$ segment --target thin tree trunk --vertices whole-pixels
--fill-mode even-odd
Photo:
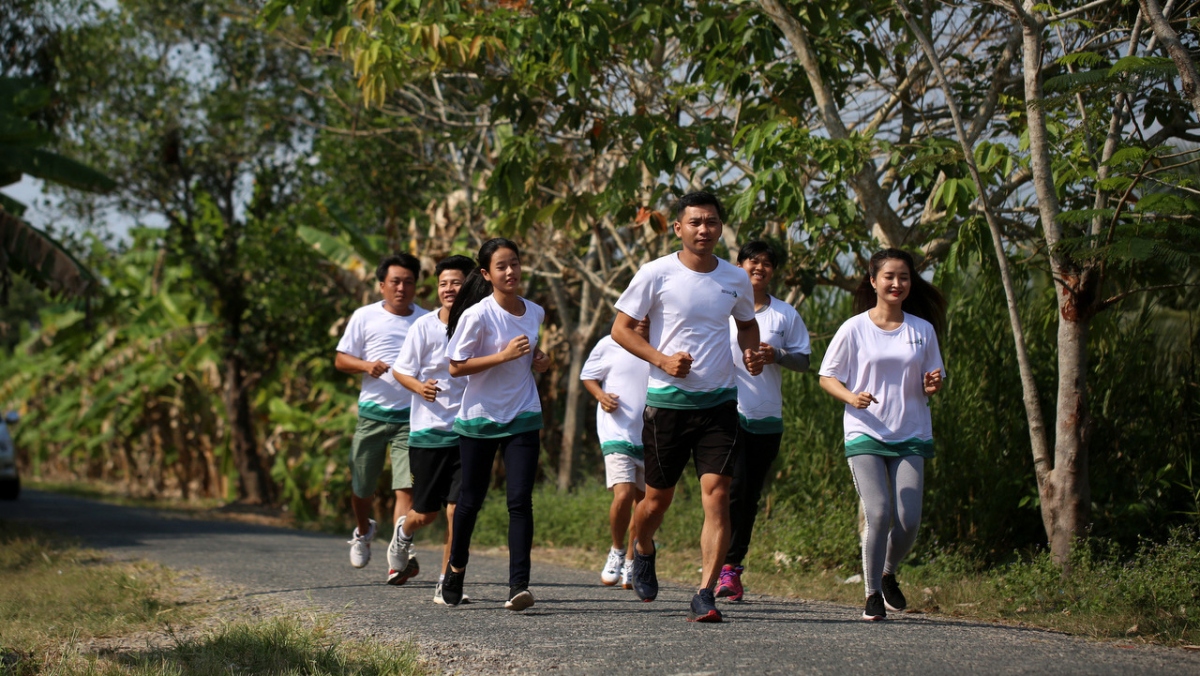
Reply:
[[[273,498],[267,474],[259,456],[252,414],[250,390],[247,384],[245,367],[241,358],[235,353],[227,356],[225,360],[225,381],[223,393],[223,401],[229,425],[229,445],[239,476],[239,497],[250,504],[265,504]]]
[[[1156,36],[1162,43],[1168,54],[1178,69],[1182,83],[1183,95],[1189,100],[1200,118],[1200,74],[1187,49],[1183,46],[1176,33],[1172,28],[1157,0],[1139,0],[1142,13],[1150,23]]]

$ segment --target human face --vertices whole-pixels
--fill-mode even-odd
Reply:
[[[723,225],[715,205],[687,206],[679,219],[674,225],[675,232],[682,241],[684,248],[695,255],[706,256],[712,253],[721,235]]]
[[[878,300],[877,304],[896,305],[901,304],[907,297],[911,288],[911,272],[905,261],[898,259],[885,259],[871,282],[876,292]]]
[[[516,252],[510,249],[502,247],[494,251],[491,259],[489,268],[483,271],[484,278],[490,282],[495,290],[505,295],[517,294],[519,292],[521,273],[521,265],[520,260]]]
[[[768,254],[764,253],[744,260],[739,264],[747,273],[756,294],[768,292],[773,277],[774,267]]]
[[[460,290],[465,280],[465,276],[462,271],[453,269],[446,269],[438,276],[437,295],[442,307],[446,309],[450,309]]]
[[[410,270],[404,267],[394,265],[389,267],[384,280],[378,284],[387,309],[394,314],[403,314],[410,308],[416,292],[416,275]]]

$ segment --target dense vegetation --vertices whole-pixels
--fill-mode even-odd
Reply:
[[[557,363],[539,382],[547,418],[543,472],[547,486],[591,488],[602,472],[587,403],[573,387],[581,358],[605,329],[613,299],[638,263],[674,246],[663,217],[675,192],[707,185],[726,195],[733,210],[726,248],[754,235],[770,236],[790,253],[778,294],[797,304],[813,335],[814,363],[849,310],[845,290],[862,273],[861,256],[882,242],[913,248],[952,303],[943,349],[951,379],[933,404],[938,458],[930,464],[919,560],[953,551],[989,563],[1047,543],[1026,402],[1001,272],[1008,268],[1036,397],[1056,403],[1062,396],[1060,258],[1099,275],[1087,320],[1082,416],[1066,430],[1083,435],[1090,533],[1135,551],[1141,537],[1164,542],[1173,527],[1200,527],[1200,469],[1193,465],[1200,432],[1200,320],[1195,261],[1200,248],[1195,160],[1181,144],[1200,123],[1178,95],[1170,61],[1150,55],[1133,63],[1078,47],[1090,30],[1076,22],[1049,65],[1054,163],[1068,236],[1052,242],[1037,232],[1023,97],[1003,13],[952,6],[922,18],[926,25],[945,20],[959,37],[955,92],[987,134],[974,152],[985,175],[978,185],[950,129],[931,74],[892,3],[790,5],[825,59],[808,71],[782,37],[790,25],[752,3],[581,3],[534,12],[526,3],[392,3],[376,14],[367,3],[270,2],[264,15],[254,3],[129,1],[113,3],[11,1],[30,17],[68,6],[80,11],[50,42],[59,118],[37,121],[58,138],[56,148],[107,173],[119,187],[104,197],[61,192],[59,235],[103,284],[83,301],[54,301],[18,279],[1,323],[0,404],[22,410],[17,439],[27,473],[120,483],[137,495],[244,499],[282,504],[306,519],[339,519],[346,513],[348,444],[358,383],[332,368],[335,340],[351,310],[370,299],[372,263],[389,250],[412,250],[427,268],[446,253],[469,253],[492,232],[511,233],[526,244],[526,293],[551,311],[544,341]],[[787,376],[784,446],[765,506],[769,553],[825,568],[855,559],[855,497],[841,451],[840,409],[807,373]],[[813,103],[821,86],[843,113],[903,80],[905,106],[881,106],[869,133],[852,134]],[[1133,96],[1140,118],[1158,132],[1123,134],[1124,154],[1094,163],[1113,96]],[[1001,259],[977,204],[983,187],[1005,206]],[[1091,20],[1142,40],[1115,9]],[[968,84],[995,76],[991,93]]]

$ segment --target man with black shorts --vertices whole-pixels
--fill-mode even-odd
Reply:
[[[693,458],[700,484],[704,517],[701,545],[703,563],[701,587],[692,600],[689,621],[721,622],[713,592],[730,539],[729,492],[739,425],[734,361],[728,344],[728,318],[735,319],[744,368],[754,376],[762,371],[759,330],[755,318],[753,290],[746,272],[713,254],[723,229],[724,211],[716,196],[701,191],[682,196],[676,207],[675,232],[683,244],[683,249],[642,266],[616,304],[618,312],[611,335],[617,343],[651,365],[643,422],[646,494],[634,513],[634,531],[637,535],[633,569],[633,588],[640,599],[652,602],[658,591],[653,537],[673,499],[675,488],[689,459]],[[638,322],[650,318],[649,341],[634,331]]]

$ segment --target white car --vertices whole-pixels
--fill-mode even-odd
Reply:
[[[0,500],[16,500],[20,492],[20,480],[16,463],[16,450],[7,426],[18,423],[19,417],[17,411],[10,411],[0,422]]]

